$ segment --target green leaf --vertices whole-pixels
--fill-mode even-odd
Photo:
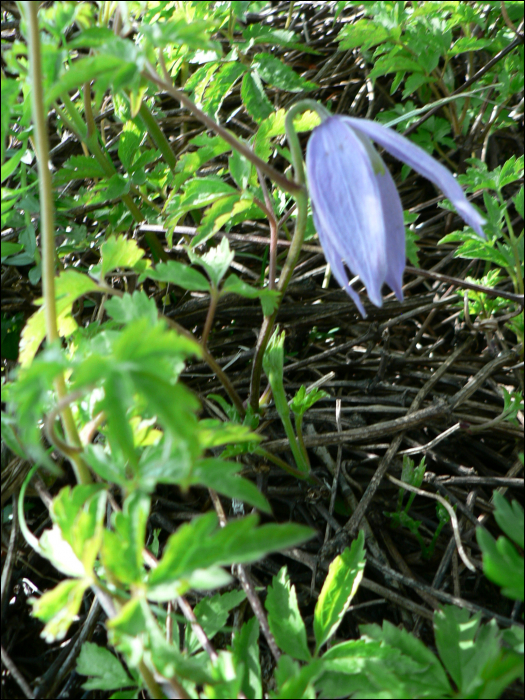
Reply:
[[[72,304],[80,297],[88,293],[98,291],[98,285],[86,275],[72,269],[68,269],[60,274],[55,283],[56,299],[56,308],[59,334],[63,337],[67,337],[78,327],[72,316],[71,312]],[[21,334],[19,361],[22,366],[27,366],[33,359],[46,333],[45,328],[45,319],[44,306],[29,318]],[[41,299],[36,303],[42,303]]]
[[[306,45],[298,41],[297,35],[293,32],[289,30],[279,29],[274,29],[270,26],[264,25],[260,23],[255,23],[247,26],[242,32],[243,37],[248,43],[249,47],[260,44],[269,44],[273,46],[281,46],[298,49],[304,52],[315,54],[320,54]]]
[[[480,625],[480,613],[472,617],[468,611],[454,606],[447,606],[434,614],[434,627],[436,643],[441,659],[457,687],[461,697],[473,697],[469,695],[482,685],[482,671],[485,663],[499,653],[499,646],[496,640],[494,632],[495,628],[491,627],[493,634],[481,634]]]
[[[224,236],[219,245],[209,250],[202,256],[197,255],[191,248],[187,247],[188,254],[192,263],[202,266],[206,271],[214,287],[218,288],[222,279],[227,272],[234,257],[234,252],[230,250],[228,239]]]
[[[139,281],[142,281],[147,277],[158,281],[171,283],[184,289],[192,291],[210,291],[210,285],[206,278],[201,273],[187,265],[176,261],[171,260],[166,262],[158,263],[155,268],[150,268],[140,276]]]
[[[217,517],[213,512],[193,519],[191,523],[183,525],[169,538],[164,550],[163,556],[157,568],[150,573],[149,586],[153,594],[157,585],[165,585],[169,582],[175,582],[187,576],[197,568],[203,569],[212,566],[225,566],[234,563],[248,563],[256,560],[270,552],[294,546],[312,537],[312,532],[309,528],[291,523],[284,525],[267,524],[256,528],[258,519],[255,514],[229,522],[224,528],[217,528]]]
[[[158,311],[154,298],[149,298],[144,291],[136,291],[132,294],[126,293],[121,297],[114,296],[107,300],[105,306],[105,310],[108,315],[118,323],[124,324],[129,323],[142,318],[146,318],[151,326],[158,323]]]
[[[307,641],[306,629],[299,610],[295,588],[291,584],[285,567],[283,567],[277,576],[273,577],[272,584],[269,588],[265,604],[268,614],[268,622],[277,644],[282,651],[295,659],[306,662],[310,661],[311,657]]]
[[[223,64],[219,71],[214,75],[214,79],[207,87],[202,105],[203,110],[210,116],[217,120],[219,116],[220,109],[223,101],[239,77],[244,73],[246,69],[242,63],[235,61],[231,61]]]
[[[275,677],[278,688],[278,693],[270,696],[281,699],[298,700],[304,698],[310,700],[315,700],[315,691],[312,684],[321,671],[322,668],[319,660],[313,660],[307,665],[301,666],[287,655],[283,654],[279,659],[275,673]]]
[[[83,690],[114,690],[125,687],[135,687],[135,683],[128,675],[120,662],[107,648],[101,647],[86,640],[82,646],[76,664],[76,671],[81,675],[89,676],[89,680],[82,684]]]
[[[258,443],[262,440],[262,436],[253,432],[245,425],[241,425],[234,423],[227,423],[214,419],[204,419],[199,422],[199,444],[203,450],[231,443],[248,442],[253,442]]]
[[[239,605],[245,600],[246,596],[243,590],[236,590],[205,598],[196,605],[194,609],[194,613],[199,623],[210,640],[225,626],[231,610]],[[192,627],[189,623],[186,628],[185,642],[184,646],[188,654],[193,654],[200,649],[202,645],[193,631]]]
[[[524,601],[524,561],[510,541],[506,537],[500,536],[497,541],[484,529],[480,527],[476,529],[476,537],[483,554],[483,570],[488,579],[500,586],[503,595],[516,600]],[[519,537],[518,532],[514,535]]]
[[[243,625],[239,631],[235,632],[232,638],[232,650],[235,666],[237,668],[243,668],[241,683],[241,688],[246,698],[254,699],[262,697],[262,692],[261,669],[259,659],[259,648],[258,644],[259,634],[259,624],[256,617],[252,617]]]
[[[106,86],[112,84],[115,88],[127,81],[131,84],[139,69],[136,63],[127,61],[115,55],[106,53],[82,58],[72,63],[46,93],[44,101],[46,110],[65,92],[69,92],[85,83],[89,83],[94,80],[103,80]],[[118,38],[113,36],[112,43]]]
[[[134,492],[125,499],[121,512],[114,513],[112,517],[113,529],[105,529],[101,557],[106,572],[122,583],[142,585],[143,575],[142,551],[145,545],[146,526],[150,508],[150,497],[143,493]]]
[[[243,466],[239,463],[226,461],[218,458],[211,457],[197,461],[192,470],[189,484],[202,484],[227,496],[247,503],[269,514],[272,512],[269,504],[266,499],[252,482],[237,475]]]
[[[247,160],[247,158],[234,149],[231,156],[229,158],[229,167],[230,173],[237,185],[241,190],[245,190],[248,186],[250,178],[254,170],[254,167],[251,162]]]
[[[270,116],[274,110],[272,105],[265,93],[260,76],[256,73],[246,73],[243,79],[241,89],[241,97],[246,109],[255,122],[260,123]]]
[[[24,246],[18,243],[10,242],[1,242],[1,250],[2,264],[5,258],[14,255],[24,249]]]
[[[340,50],[349,50],[358,47],[363,49],[367,49],[378,44],[384,43],[390,36],[390,31],[386,28],[368,19],[361,19],[357,21],[347,24],[337,37],[340,45]]]
[[[197,234],[191,241],[192,249],[205,242],[221,229],[223,225],[230,222],[236,213],[249,209],[252,203],[250,198],[241,199],[241,193],[237,192],[234,194],[225,196],[217,200],[207,209],[202,218]]]
[[[236,194],[236,190],[231,186],[224,182],[220,179],[211,177],[205,178],[195,178],[186,184],[183,196],[180,203],[184,211],[188,211],[194,208],[202,208],[214,202],[225,195],[232,194]],[[167,211],[171,213],[169,206]]]
[[[102,540],[102,532],[104,523],[107,494],[102,484],[96,485],[78,485],[73,488],[65,486],[53,500],[50,509],[50,514],[53,521],[61,530],[62,536],[82,563],[87,574],[92,570],[99,551]]]
[[[127,172],[131,171],[133,162],[138,154],[141,138],[137,128],[133,122],[127,122],[124,125],[119,139],[118,150],[119,159]]]
[[[33,607],[33,615],[46,623],[41,635],[48,644],[64,639],[71,624],[77,619],[84,593],[90,584],[89,579],[68,579],[61,582],[54,588],[42,594],[38,599],[34,598],[28,599]]]
[[[262,306],[264,315],[269,317],[278,306],[279,302],[280,294],[277,290],[263,289],[257,289],[249,285],[243,281],[235,274],[231,274],[225,281],[221,290],[221,295],[229,293],[234,293],[246,298],[259,298]]]
[[[360,531],[358,537],[352,544],[350,549],[346,548],[343,553],[335,558],[330,565],[328,574],[318,599],[314,613],[314,632],[316,640],[316,654],[320,648],[336,631],[339,626],[362,579],[365,565],[364,534]]]
[[[64,164],[62,168],[58,171],[54,177],[54,185],[60,185],[78,179],[101,179],[106,177],[106,173],[104,169],[94,157],[79,155],[70,157]]]
[[[273,55],[266,53],[260,53],[255,56],[252,62],[252,70],[257,72],[260,77],[266,82],[280,89],[292,92],[310,91],[317,87],[315,84],[308,81],[303,78],[290,67]]]
[[[411,72],[420,72],[421,69],[417,61],[402,55],[397,55],[395,51],[392,51],[387,54],[378,58],[375,62],[373,67],[369,75],[370,79],[373,80],[380,76],[396,72],[403,72],[407,71]]]
[[[129,268],[134,269],[144,256],[144,252],[133,239],[128,239],[123,236],[110,236],[110,238],[102,244],[101,248],[102,260],[100,271],[99,279],[103,280],[106,275],[118,268]]]
[[[27,141],[24,141],[18,149],[16,150],[14,155],[6,162],[2,164],[1,169],[1,181],[2,183],[15,172],[22,158],[26,152]]]
[[[309,392],[306,391],[306,387],[302,385],[290,403],[291,410],[296,414],[300,416],[302,415],[318,401],[323,398],[326,398],[330,396],[326,391],[315,388]]]
[[[446,697],[450,690],[450,685],[443,667],[434,653],[419,639],[404,629],[400,629],[385,620],[382,629],[377,625],[361,625],[360,630],[362,635],[388,646],[399,651],[406,657],[417,664],[420,673],[413,673],[413,680],[417,680],[417,694],[421,697]]]
[[[522,549],[524,548],[524,511],[520,504],[515,500],[509,503],[503,495],[494,490],[493,498],[495,509],[494,516],[498,524],[502,531]]]
[[[283,108],[272,114],[261,123],[255,137],[254,144],[254,149],[255,153],[264,160],[268,160],[273,149],[271,137],[285,134],[285,121],[286,113]],[[314,111],[306,111],[301,116],[294,120],[294,127],[297,133],[311,130],[320,123],[320,116]]]

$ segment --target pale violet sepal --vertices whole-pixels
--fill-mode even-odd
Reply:
[[[402,281],[405,264],[405,232],[402,205],[394,182],[386,166],[370,141],[372,139],[436,184],[452,202],[465,221],[482,237],[484,219],[467,200],[461,188],[449,171],[415,144],[388,128],[368,120],[335,116],[326,119],[314,129],[307,146],[306,163],[314,221],[322,246],[335,278],[353,299],[364,318],[366,313],[357,293],[350,287],[345,265],[361,279],[372,303],[379,307],[382,303],[381,289],[384,282],[388,284],[399,300],[403,300]]]

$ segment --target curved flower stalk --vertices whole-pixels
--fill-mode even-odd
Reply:
[[[449,171],[425,151],[398,133],[382,125],[369,120],[338,116],[326,116],[320,111],[323,122],[313,130],[307,146],[306,164],[314,221],[326,258],[336,279],[354,301],[362,316],[367,317],[364,307],[357,293],[351,288],[344,264],[362,280],[371,302],[378,307],[382,306],[381,286],[386,282],[399,300],[403,300],[402,281],[405,264],[405,233],[402,204],[394,182],[382,159],[372,144],[371,139],[435,184],[451,201],[460,215],[480,236],[485,237],[482,228],[485,220],[467,200],[460,186]]]

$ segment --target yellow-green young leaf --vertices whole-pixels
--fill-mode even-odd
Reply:
[[[28,600],[33,606],[33,615],[47,623],[40,635],[49,643],[62,640],[65,636],[71,624],[77,617],[85,590],[89,587],[90,583],[88,579],[74,580],[68,579],[60,583],[53,589],[46,592],[38,599],[32,598]]]
[[[137,244],[133,239],[127,239],[123,236],[111,236],[101,247],[102,259],[102,263],[100,271],[100,279],[104,279],[105,275],[118,268],[134,268],[138,261],[140,261],[144,255],[144,251]]]
[[[77,325],[71,315],[71,308],[74,301],[85,294],[98,290],[98,285],[86,275],[71,269],[67,269],[56,280],[55,286],[56,294],[56,308],[59,334],[63,337],[67,337],[76,329]],[[46,334],[45,323],[44,306],[30,317],[21,334],[19,359],[22,367],[30,364]],[[40,299],[37,303],[42,304],[44,300]]]
[[[335,633],[342,620],[359,585],[363,575],[365,566],[364,535],[361,530],[357,538],[352,544],[350,549],[346,548],[343,553],[335,558],[330,565],[328,574],[316,605],[314,613],[314,632],[316,640],[316,655],[321,646]]]
[[[142,552],[145,542],[146,525],[150,507],[150,499],[146,494],[136,491],[126,498],[122,511],[113,515],[114,530],[104,529],[104,540],[101,553],[104,566],[106,571],[119,581],[126,584],[141,583],[143,578]]]
[[[59,526],[63,537],[71,546],[75,554],[82,563],[87,575],[92,570],[102,542],[102,532],[105,518],[107,494],[102,484],[78,485],[72,489],[65,486],[53,500],[50,511],[53,522]]]

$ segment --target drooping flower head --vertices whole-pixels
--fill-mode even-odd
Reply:
[[[367,316],[358,294],[350,286],[345,264],[353,274],[357,274],[365,286],[370,301],[378,307],[382,306],[382,286],[385,281],[402,302],[402,280],[405,264],[405,233],[402,204],[394,182],[382,159],[372,144],[371,139],[435,184],[451,201],[460,215],[480,236],[485,237],[482,228],[485,221],[469,202],[452,174],[435,159],[409,140],[387,127],[369,120],[331,115],[312,131],[307,147],[306,164],[314,221],[326,258],[336,279],[354,301],[362,316]]]

